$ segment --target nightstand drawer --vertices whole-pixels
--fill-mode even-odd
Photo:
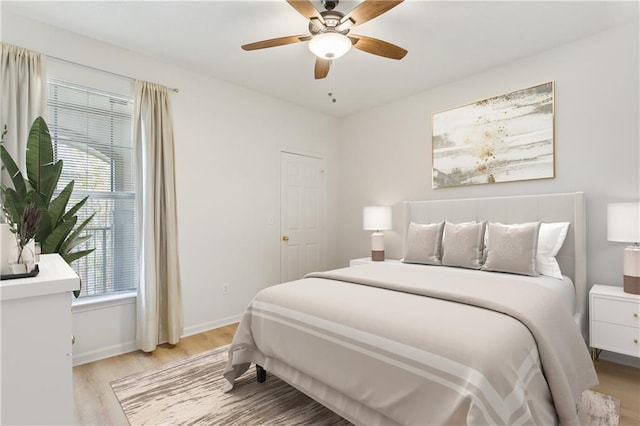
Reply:
[[[600,297],[593,297],[592,313],[593,317],[592,320],[622,325],[630,327],[640,327],[640,305],[638,303]]]
[[[592,321],[591,326],[591,346],[596,348],[603,349],[634,356],[640,356],[640,328],[629,327],[607,323],[596,321]]]

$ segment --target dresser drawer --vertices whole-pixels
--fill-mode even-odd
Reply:
[[[640,327],[640,304],[633,301],[618,300],[614,299],[599,297],[593,297],[592,302],[592,320],[605,322],[622,325],[630,327]]]
[[[613,351],[624,354],[640,357],[640,328],[630,327],[595,321],[591,321],[591,347]]]

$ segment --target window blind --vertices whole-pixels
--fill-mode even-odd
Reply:
[[[84,230],[93,236],[80,249],[96,248],[93,253],[75,261],[71,265],[82,280],[81,297],[100,295],[135,289],[137,285],[137,249],[135,219],[135,163],[133,143],[133,98],[57,80],[49,79],[48,84],[48,125],[53,142],[55,159],[63,161],[63,168],[58,187],[58,191],[63,189],[69,181],[74,180],[74,190],[68,209],[87,195],[88,201],[78,214],[78,224],[95,212],[94,218]]]

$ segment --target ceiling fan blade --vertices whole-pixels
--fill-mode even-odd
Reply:
[[[242,49],[247,51],[260,49],[273,47],[295,43],[309,40],[312,37],[308,35],[298,35],[294,36],[289,36],[266,40],[256,42],[247,44],[241,46]]]
[[[340,22],[342,23],[351,20],[354,22],[353,26],[360,25],[386,12],[401,3],[404,0],[365,0],[357,6],[342,18]]]
[[[287,0],[287,4],[288,3],[302,15],[309,20],[313,18],[319,19],[324,26],[324,19],[320,13],[313,5],[310,0]]]
[[[314,73],[315,79],[322,79],[326,78],[329,72],[332,60],[320,59],[322,58],[316,58],[315,67]]]
[[[377,39],[365,36],[352,34],[347,37],[353,41],[353,47],[368,53],[393,59],[402,59],[408,52],[408,51],[400,47],[390,43]]]

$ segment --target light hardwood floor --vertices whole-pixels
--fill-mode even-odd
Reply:
[[[134,352],[79,366],[74,368],[74,411],[75,423],[79,425],[128,425],[127,421],[110,386],[110,382],[134,373],[148,370],[164,364],[194,355],[230,343],[235,332],[237,324],[227,326],[185,338],[177,346],[162,345],[152,354]],[[636,426],[640,424],[640,370],[599,359],[595,364],[601,382],[594,390],[613,396],[621,400],[620,426]]]
[[[110,386],[111,381],[139,372],[149,370],[164,364],[201,353],[230,343],[237,327],[237,323],[228,326],[184,338],[175,346],[166,344],[160,346],[151,354],[147,354],[140,351],[133,352],[75,367],[73,371],[74,393],[74,420],[76,425],[129,425]]]
[[[636,426],[640,425],[640,369],[619,364],[604,360],[596,360],[595,365],[598,375],[600,383],[593,390],[618,398],[621,402],[620,407],[620,426]]]

